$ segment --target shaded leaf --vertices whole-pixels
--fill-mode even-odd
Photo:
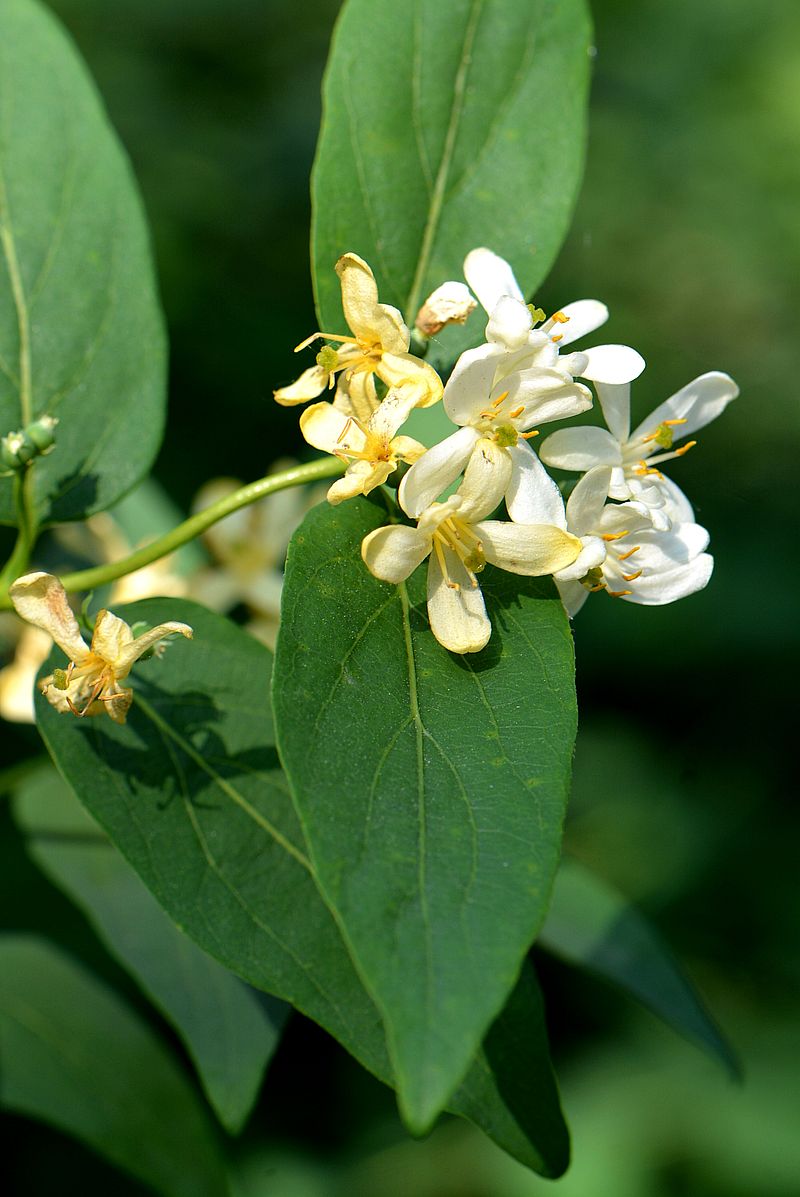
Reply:
[[[422,0],[402,5],[393,0],[346,0],[336,27],[324,87],[323,119],[312,182],[312,264],[321,330],[343,331],[338,282],[332,266],[343,252],[355,251],[369,262],[378,278],[382,301],[398,306],[411,326],[419,307],[431,291],[447,279],[461,279],[465,253],[484,244],[511,260],[525,293],[531,293],[544,279],[566,232],[583,166],[590,27],[584,0]],[[447,363],[482,337],[485,319],[476,312],[464,327],[449,327],[437,339],[432,356]]]
[[[117,996],[53,946],[33,936],[0,936],[0,1044],[3,1066],[0,1075],[0,1102],[4,1107],[41,1119],[79,1138],[166,1197],[221,1197],[228,1192],[222,1161],[207,1114],[184,1074],[150,1029]]]
[[[33,470],[35,506],[42,520],[73,520],[111,505],[147,471],[159,446],[162,433],[166,363],[165,340],[143,213],[130,168],[80,59],[51,14],[31,0],[5,0],[0,8],[0,108],[2,124],[0,166],[0,433],[16,429],[45,412],[59,417],[55,451],[37,461]],[[0,522],[15,523],[10,479],[0,480]]]
[[[135,698],[126,726],[120,728],[106,719],[80,720],[60,716],[39,698],[38,724],[63,775],[175,922],[203,948],[250,983],[290,1002],[325,1027],[378,1078],[393,1083],[380,1015],[366,993],[310,871],[304,843],[275,751],[269,702],[270,652],[227,620],[187,601],[160,599],[135,603],[124,609],[125,617],[155,623],[167,618],[188,621],[195,629],[195,641],[174,643],[163,660],[135,667]],[[450,1102],[450,1109],[471,1119],[525,1165],[549,1175],[558,1175],[566,1165],[566,1135],[548,1057],[538,992],[526,982],[515,1006]],[[516,1055],[510,1045],[522,1034]]]
[[[319,884],[383,1017],[403,1114],[415,1131],[428,1127],[463,1076],[491,1021],[502,1008],[544,916],[559,853],[576,722],[573,649],[568,623],[552,582],[487,570],[480,576],[495,633],[484,651],[458,658],[438,645],[426,621],[424,567],[400,588],[377,581],[364,567],[357,549],[364,534],[388,521],[380,505],[358,499],[340,507],[321,506],[310,513],[290,544],[273,690],[278,741]]]
[[[288,1011],[284,1004],[254,992],[200,949],[175,926],[133,870],[73,796],[59,775],[53,769],[39,773],[16,792],[15,818],[27,834],[28,851],[47,876],[83,909],[112,953],[129,970],[180,1035],[192,1057],[213,1107],[228,1130],[238,1132],[255,1102],[267,1064],[277,1046]]]
[[[573,858],[564,858],[556,878],[550,909],[538,941],[540,945],[570,963],[586,968],[612,982],[633,996],[681,1034],[701,1046],[735,1076],[739,1075],[740,1067],[735,1054],[655,927],[608,884]]]

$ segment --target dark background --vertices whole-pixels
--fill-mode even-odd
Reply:
[[[582,721],[568,843],[654,917],[697,980],[744,1059],[746,1084],[734,1086],[707,1060],[605,987],[545,961],[543,971],[559,1072],[575,1142],[575,1167],[556,1190],[517,1167],[463,1123],[447,1123],[421,1144],[405,1138],[386,1095],[316,1029],[296,1019],[276,1060],[240,1151],[241,1197],[525,1197],[555,1191],[562,1197],[794,1197],[800,1190],[800,1042],[797,866],[795,541],[800,410],[795,380],[800,281],[800,6],[789,0],[755,6],[745,0],[596,0],[596,63],[588,166],[571,235],[536,301],[547,310],[584,295],[604,299],[613,315],[603,337],[637,345],[649,364],[634,390],[635,418],[708,368],[727,370],[743,394],[670,473],[688,492],[711,535],[717,568],[707,591],[673,607],[645,610],[597,596],[575,622]],[[296,414],[271,403],[272,388],[294,377],[293,345],[315,327],[308,267],[308,177],[318,128],[320,79],[337,2],[320,0],[52,0],[88,62],[139,177],[151,224],[172,349],[169,427],[156,475],[182,509],[211,475],[258,476],[281,454],[303,454]],[[12,1185],[19,1194],[140,1193],[79,1147],[51,1131],[13,1119]],[[83,956],[100,955],[80,919],[17,859],[10,847],[24,920],[51,933],[54,918]],[[14,730],[4,757],[26,752],[34,734]]]

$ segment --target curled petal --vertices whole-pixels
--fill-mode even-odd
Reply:
[[[314,447],[334,455],[342,451],[363,452],[366,442],[365,433],[357,422],[330,403],[321,402],[308,407],[300,417],[300,430],[306,441]]]
[[[594,331],[608,320],[609,313],[606,305],[597,300],[585,299],[573,302],[560,309],[562,315],[567,317],[567,322],[559,325],[557,332],[561,334],[560,345],[565,346]]]
[[[431,629],[437,640],[448,650],[458,654],[481,651],[491,636],[491,626],[480,589],[455,553],[445,547],[439,551],[431,554],[428,569],[427,607]],[[442,560],[448,575],[442,571]]]
[[[498,302],[491,312],[485,333],[487,342],[498,344],[511,351],[519,349],[527,343],[532,327],[532,319],[531,312],[523,302],[509,296],[503,296]]]
[[[367,535],[362,542],[361,554],[365,564],[373,575],[383,581],[397,584],[407,579],[431,551],[431,537],[415,528],[399,525],[381,527]]]
[[[581,540],[555,525],[530,525],[499,521],[483,521],[472,526],[482,543],[483,552],[487,561],[507,571],[527,576],[541,576],[561,570],[576,560],[582,549]]]
[[[81,636],[77,620],[69,605],[64,588],[58,578],[43,572],[35,572],[20,577],[9,587],[9,595],[16,610],[23,619],[45,631],[64,652],[70,660],[79,664],[87,658],[90,651]]]
[[[92,653],[116,668],[117,664],[133,642],[133,634],[129,625],[110,611],[103,609],[96,615],[91,647]]]
[[[371,417],[368,426],[370,431],[386,442],[390,441],[406,421],[416,405],[413,394],[402,390],[390,391]]]
[[[584,351],[589,360],[583,372],[582,376],[592,381],[601,382],[617,385],[631,382],[640,375],[645,368],[646,363],[639,353],[631,347],[623,345],[602,345]]]
[[[399,460],[411,464],[417,462],[427,451],[427,447],[413,438],[403,435],[392,438],[390,447],[393,456]]]
[[[473,250],[467,255],[464,264],[464,273],[469,285],[488,315],[491,315],[500,300],[507,296],[522,302],[524,297],[509,263],[487,248],[481,247]]]
[[[548,465],[560,469],[583,472],[598,466],[622,465],[622,453],[618,442],[607,430],[593,426],[587,426],[560,430],[547,437],[539,448],[540,457]]]
[[[193,629],[185,623],[174,621],[168,621],[142,634],[122,649],[114,664],[117,678],[123,678],[136,660],[165,637],[175,634],[179,634],[191,640],[193,636]]]
[[[364,260],[354,253],[346,253],[337,262],[335,268],[341,284],[342,304],[347,324],[360,341],[380,344],[385,350],[402,353],[408,348],[410,333],[397,309],[378,302],[378,290],[372,270]]]
[[[568,525],[579,537],[598,532],[600,525],[608,494],[612,471],[609,467],[601,466],[590,470],[577,484],[568,499],[566,509]]]
[[[606,543],[598,536],[581,537],[582,548],[578,558],[570,565],[558,571],[555,576],[556,581],[580,581],[589,571],[602,565],[607,555]]]
[[[642,605],[664,605],[681,599],[704,588],[710,579],[713,569],[713,557],[706,553],[702,553],[688,563],[672,570],[643,576],[629,584],[632,594],[624,596],[626,601]]]
[[[623,444],[628,440],[630,427],[630,382],[614,383],[596,381],[595,385],[598,397],[605,421],[610,431],[619,443]]]
[[[394,462],[359,460],[350,465],[342,478],[338,479],[332,484],[327,493],[327,500],[333,506],[361,494],[366,495],[386,481],[395,468]]]
[[[442,399],[443,389],[442,380],[431,365],[409,353],[386,352],[382,356],[374,372],[391,388],[396,388],[413,407],[427,408]]]
[[[700,376],[692,381],[654,410],[637,428],[631,436],[632,443],[650,434],[664,421],[672,419],[685,419],[685,423],[675,427],[673,431],[676,440],[692,433],[703,427],[721,414],[730,402],[738,396],[739,388],[730,376],[721,372],[713,371]],[[651,442],[642,455],[646,456],[655,451],[658,446]]]
[[[429,450],[414,464],[402,480],[398,493],[399,502],[405,512],[416,519],[445,490],[452,484],[465,467],[480,436],[476,429],[465,426]]]
[[[274,391],[274,398],[280,405],[291,406],[307,402],[323,393],[329,382],[330,372],[319,365],[314,365],[303,372],[294,383]]]

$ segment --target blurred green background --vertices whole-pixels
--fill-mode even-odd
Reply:
[[[618,885],[657,921],[696,979],[743,1058],[747,1082],[735,1087],[711,1063],[607,988],[548,960],[542,962],[555,1056],[574,1139],[574,1167],[557,1189],[522,1170],[464,1124],[447,1122],[422,1143],[408,1141],[394,1116],[392,1099],[313,1026],[295,1018],[268,1076],[261,1101],[236,1151],[239,1197],[524,1197],[556,1191],[564,1197],[795,1197],[800,1190],[800,974],[794,688],[799,656],[794,560],[800,415],[794,369],[800,296],[800,6],[793,0],[754,6],[746,0],[595,0],[596,54],[587,173],[570,238],[537,300],[547,310],[584,295],[602,298],[612,311],[604,339],[634,343],[649,362],[634,390],[634,414],[642,414],[700,372],[724,368],[739,381],[742,396],[671,471],[711,532],[717,568],[709,590],[671,608],[644,610],[597,596],[576,621],[582,723],[568,841],[573,851]],[[139,177],[152,227],[172,346],[170,420],[157,477],[181,508],[211,475],[259,476],[278,455],[303,453],[295,414],[271,403],[271,388],[294,377],[293,345],[315,327],[308,269],[308,178],[318,126],[320,80],[337,1],[317,0],[52,0],[87,60]],[[14,1118],[6,1161],[14,1194],[144,1193],[60,1134]],[[59,938],[136,1002],[140,1001],[77,914],[27,863],[4,810],[4,918]],[[36,742],[32,730],[0,728],[3,760],[22,758]],[[520,196],[521,219],[536,223]]]

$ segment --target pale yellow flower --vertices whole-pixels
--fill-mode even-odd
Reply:
[[[359,494],[366,494],[386,482],[400,461],[413,464],[425,453],[425,447],[413,438],[395,435],[415,406],[414,395],[403,397],[402,392],[390,392],[365,424],[353,415],[348,415],[333,404],[323,402],[311,405],[300,418],[300,430],[308,443],[349,463],[344,477],[336,480],[328,491],[327,500],[333,505]]]
[[[13,658],[0,671],[0,718],[11,722],[34,723],[33,690],[36,675],[48,656],[52,646],[52,638],[40,629],[20,622],[14,614],[8,613],[7,619],[0,616],[9,629],[11,644],[15,642]]]
[[[431,366],[408,352],[410,333],[397,308],[379,302],[377,285],[370,267],[357,254],[347,253],[337,261],[336,270],[340,279],[344,314],[352,336],[316,332],[296,347],[296,353],[318,339],[336,342],[337,346],[325,344],[318,354],[316,365],[308,369],[292,384],[274,392],[276,401],[286,406],[304,403],[317,397],[338,381],[336,406],[365,424],[378,406],[375,378],[380,379],[389,389],[397,389],[414,398],[413,407],[428,407],[442,398],[442,381]]]
[[[9,595],[18,613],[24,620],[47,633],[69,658],[67,670],[58,670],[41,682],[41,690],[50,703],[61,712],[70,711],[77,716],[96,715],[104,711],[117,723],[124,723],[133,697],[132,691],[119,685],[127,677],[134,663],[149,649],[153,648],[166,636],[177,633],[192,638],[192,629],[186,624],[172,621],[159,625],[135,638],[128,624],[106,609],[97,613],[91,646],[85,644],[61,583],[54,575],[36,571],[17,579],[9,589]]]

